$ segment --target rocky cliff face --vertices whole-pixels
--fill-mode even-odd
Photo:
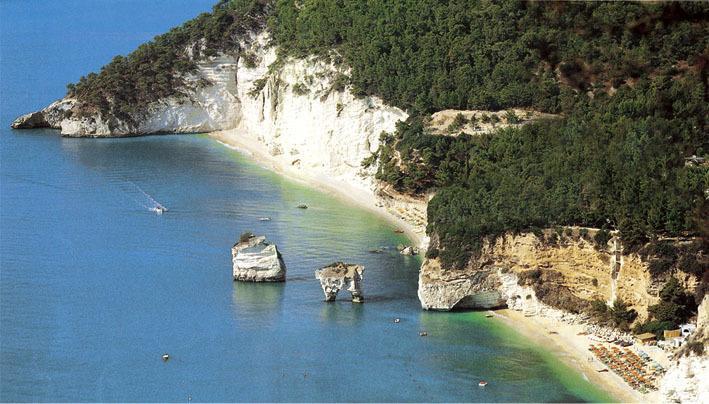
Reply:
[[[474,309],[487,309],[505,306],[507,298],[500,289],[501,281],[494,268],[479,268],[473,271],[463,270],[447,270],[442,268],[440,260],[436,259],[426,259],[423,264],[419,273],[418,296],[423,308],[429,310]]]
[[[485,308],[494,307],[532,295],[534,299],[538,298],[555,307],[580,307],[592,300],[612,301],[619,299],[628,304],[638,312],[640,319],[647,318],[647,306],[659,302],[658,292],[664,279],[652,279],[648,266],[637,254],[624,254],[617,239],[613,239],[601,250],[590,240],[595,233],[595,229],[585,229],[586,237],[580,237],[580,228],[567,228],[570,234],[553,243],[546,242],[545,238],[529,233],[499,237],[484,246],[478,259],[473,260],[465,269],[443,270],[438,259],[425,259],[419,277],[419,296],[423,309],[449,310],[455,308]],[[542,281],[544,296],[534,296],[539,293],[518,292],[516,286],[510,285],[501,274],[521,275],[526,272]],[[677,273],[678,278],[691,288],[697,283],[693,276],[682,273]]]
[[[383,131],[393,131],[397,121],[406,119],[407,115],[400,109],[388,106],[375,97],[357,98],[337,83],[338,77],[345,73],[336,66],[314,59],[289,59],[278,69],[270,68],[276,60],[275,49],[265,47],[259,52],[256,66],[248,67],[240,63],[237,72],[237,95],[240,102],[240,115],[229,135],[252,140],[266,146],[268,153],[285,165],[345,182],[371,193],[373,189],[373,169],[362,169],[362,161],[378,149],[380,136]]]

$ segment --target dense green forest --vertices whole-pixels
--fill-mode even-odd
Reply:
[[[313,0],[309,1],[276,0],[277,7],[269,25],[283,53],[294,55],[317,54],[343,61],[352,68],[351,81],[356,93],[378,95],[391,104],[412,110],[429,112],[446,108],[469,109],[495,109],[526,106],[549,112],[565,111],[573,106],[574,90],[604,91],[624,85],[662,69],[700,63],[695,59],[706,51],[708,5],[700,3],[580,2],[472,1],[405,0],[389,1]]]
[[[706,156],[709,151],[707,71],[709,56],[709,4],[700,2],[578,2],[386,0],[221,0],[210,14],[204,14],[105,66],[68,89],[89,110],[109,111],[119,117],[130,117],[161,97],[183,94],[190,88],[183,75],[194,70],[200,53],[233,52],[244,33],[269,27],[281,59],[313,55],[351,68],[347,81],[355,95],[375,95],[410,112],[410,120],[399,124],[396,133],[384,134],[382,148],[363,164],[378,163],[377,177],[394,185],[400,191],[413,194],[437,192],[429,206],[429,233],[436,241],[428,256],[439,255],[446,267],[465,265],[477,252],[484,238],[505,232],[569,224],[617,229],[628,246],[635,249],[657,236],[702,235],[701,251],[707,251],[709,171],[706,164],[686,164],[685,158],[692,155]],[[433,136],[425,129],[431,112],[448,108],[498,110],[519,107],[560,114],[560,118],[506,129],[482,136]],[[189,46],[198,56],[190,57],[184,50]],[[193,45],[203,39],[203,47]]]

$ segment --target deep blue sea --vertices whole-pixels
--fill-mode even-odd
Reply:
[[[407,242],[393,228],[367,212],[273,174],[204,135],[157,136],[125,139],[65,139],[53,130],[14,131],[8,127],[15,116],[42,107],[63,95],[65,85],[177,24],[210,9],[213,0],[28,1],[1,0],[0,13],[0,401],[322,401],[597,401],[610,399],[550,353],[531,344],[504,325],[477,312],[433,313],[421,311],[416,295],[418,260],[391,252],[371,254],[369,249]],[[281,250],[289,270],[286,284],[246,284],[231,281],[230,247],[245,230],[267,235]],[[365,264],[364,305],[353,305],[345,293],[337,303],[326,304],[313,270],[337,260]],[[149,211],[154,199],[170,209],[160,217]],[[485,389],[476,386],[481,379],[491,382]],[[256,220],[260,215],[273,217],[269,223]],[[301,202],[311,206],[307,211],[295,208]],[[161,360],[163,352],[172,355],[168,363]]]

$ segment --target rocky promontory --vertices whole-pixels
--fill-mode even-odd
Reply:
[[[72,116],[72,109],[75,104],[75,100],[68,97],[54,102],[45,108],[41,110],[29,113],[16,118],[11,125],[12,128],[17,129],[52,128],[56,128],[61,129],[61,121],[68,119]]]
[[[431,310],[472,309],[487,309],[503,307],[506,303],[506,298],[500,290],[501,283],[494,270],[490,269],[482,269],[473,271],[449,269],[443,269],[439,259],[426,259],[419,273],[419,282],[418,295],[423,309]]]
[[[325,297],[325,301],[334,301],[339,291],[349,285],[347,289],[352,295],[352,303],[361,303],[363,299],[361,285],[364,272],[364,266],[353,264],[348,264],[341,262],[335,262],[314,272],[316,277],[320,281]]]
[[[255,236],[251,234],[243,234],[240,239],[232,248],[233,278],[239,281],[262,282],[285,282],[286,266],[275,244],[268,242],[264,236]]]

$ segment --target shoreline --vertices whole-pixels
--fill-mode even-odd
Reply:
[[[493,311],[495,316],[520,334],[529,338],[533,343],[550,351],[553,356],[581,374],[587,380],[601,390],[620,402],[659,402],[659,394],[655,392],[644,395],[630,387],[617,375],[611,371],[600,373],[596,371],[607,367],[596,359],[588,361],[592,354],[588,351],[591,341],[585,336],[577,335],[583,327],[540,316],[526,317],[520,312],[509,309]],[[226,147],[249,157],[258,165],[294,181],[324,192],[344,202],[369,211],[402,230],[409,240],[417,246],[422,247],[423,235],[418,232],[415,226],[398,217],[377,204],[377,199],[373,192],[369,192],[348,183],[308,172],[283,163],[269,153],[265,145],[253,137],[235,130],[227,130],[208,133],[209,137]],[[552,329],[559,334],[549,334]]]
[[[527,337],[535,344],[547,349],[558,359],[583,375],[588,381],[620,402],[645,403],[656,403],[662,401],[658,391],[643,394],[629,386],[622,378],[611,371],[603,372],[598,372],[599,369],[607,369],[607,366],[600,362],[588,349],[592,342],[586,335],[577,335],[585,328],[579,324],[569,324],[550,318],[536,315],[528,318],[521,312],[509,309],[493,311],[495,316],[520,334]],[[556,331],[553,335],[550,331]]]
[[[257,165],[281,175],[289,179],[326,193],[345,203],[361,208],[373,213],[398,229],[402,230],[404,235],[418,248],[422,248],[425,235],[412,224],[398,217],[376,203],[376,195],[361,188],[353,186],[345,181],[340,181],[293,167],[285,164],[270,154],[264,144],[246,134],[237,132],[233,129],[207,133],[208,136],[229,149],[234,150],[251,158]],[[426,252],[422,249],[421,254]]]

